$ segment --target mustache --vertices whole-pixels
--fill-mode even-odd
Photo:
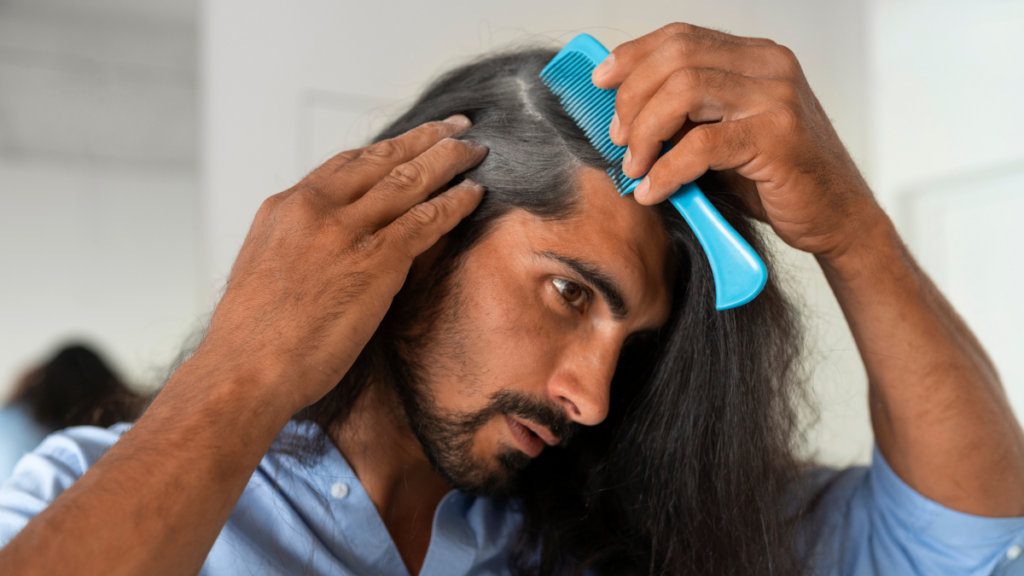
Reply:
[[[544,426],[559,439],[559,446],[564,446],[577,434],[581,426],[567,418],[563,409],[553,402],[541,400],[524,393],[508,390],[502,390],[492,395],[487,406],[477,412],[459,417],[456,425],[464,432],[469,433],[475,432],[494,417],[500,415],[511,415]]]

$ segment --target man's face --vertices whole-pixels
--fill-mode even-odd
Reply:
[[[446,295],[429,327],[402,353],[415,375],[402,394],[409,421],[433,464],[453,486],[464,491],[494,494],[508,490],[515,473],[547,447],[564,442],[578,425],[598,425],[608,414],[611,381],[624,340],[633,333],[658,329],[669,316],[671,287],[666,272],[670,241],[654,210],[617,193],[610,179],[599,169],[583,168],[578,178],[579,197],[575,212],[566,220],[545,220],[518,209],[506,215],[466,255],[445,288]]]

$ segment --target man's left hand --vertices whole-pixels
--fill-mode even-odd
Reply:
[[[654,204],[663,201],[683,184],[696,179],[709,170],[721,171],[755,216],[768,222],[787,244],[826,259],[837,258],[855,244],[866,226],[886,219],[811,89],[792,51],[767,39],[739,37],[678,22],[620,46],[594,71],[593,81],[599,88],[619,88],[609,136],[617,145],[629,145],[623,164],[626,175],[635,178],[647,174],[646,184],[639,185],[634,194],[639,203]],[[662,141],[678,141],[672,149],[659,159]]]

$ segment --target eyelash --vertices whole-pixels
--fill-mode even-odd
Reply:
[[[555,287],[561,298],[561,303],[570,309],[577,312],[582,312],[580,305],[587,303],[592,296],[591,291],[586,287],[576,282],[559,278],[551,280]],[[562,293],[562,289],[569,284],[576,286],[582,292],[580,304],[575,304],[566,299]]]

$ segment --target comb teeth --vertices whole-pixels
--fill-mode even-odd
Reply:
[[[596,64],[581,52],[568,52],[549,64],[540,74],[542,81],[559,99],[562,106],[584,133],[592,145],[611,166],[606,170],[621,195],[631,192],[641,180],[627,177],[622,171],[622,160],[627,147],[617,146],[611,141],[608,130],[614,111],[616,91],[597,88],[591,81],[591,76]]]

